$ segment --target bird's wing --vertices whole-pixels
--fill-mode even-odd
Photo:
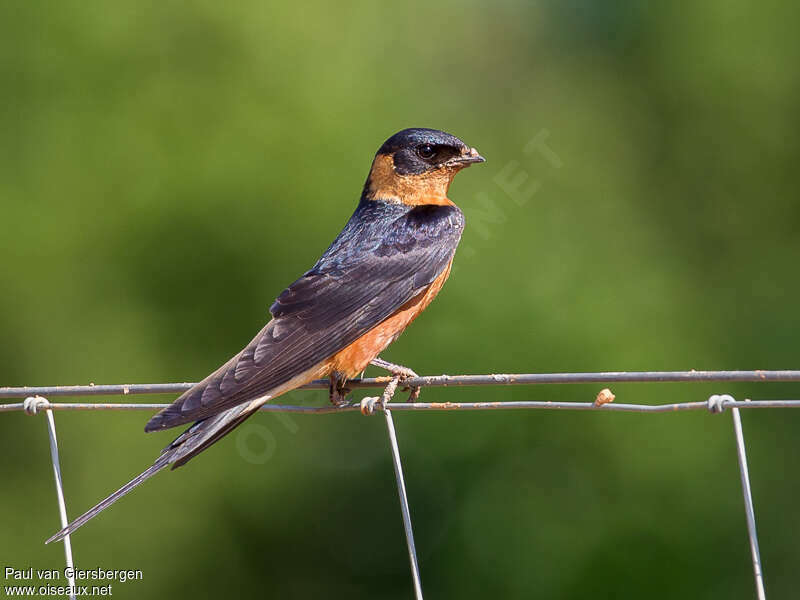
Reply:
[[[359,215],[359,209],[340,235],[314,268],[286,289],[271,307],[273,319],[243,350],[222,367],[178,398],[170,407],[153,417],[146,427],[148,431],[167,428],[191,421],[197,421],[165,448],[153,465],[50,538],[48,542],[59,540],[74,531],[143,482],[167,466],[179,467],[220,439],[254,413],[258,407],[247,402],[265,394],[325,360],[377,325],[433,282],[452,259],[463,228],[463,216],[456,207],[419,207],[412,210],[371,204],[365,210],[385,211],[384,215]]]
[[[358,209],[344,230],[316,265],[282,293],[270,308],[273,318],[242,351],[151,419],[144,430],[155,431],[206,418],[237,405],[266,395],[298,375],[316,367],[378,325],[432,283],[452,259],[463,228],[463,215],[455,206],[391,207],[380,207],[381,214],[359,214],[359,210],[379,210],[368,205]]]

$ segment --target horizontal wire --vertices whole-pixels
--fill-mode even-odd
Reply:
[[[459,375],[422,376],[403,380],[404,385],[418,387],[508,385],[651,382],[800,382],[800,370],[691,371],[598,372],[574,373]],[[22,398],[30,396],[82,396],[105,395],[162,394],[178,393],[190,389],[196,383],[184,382],[180,383],[87,385],[23,387],[0,387],[0,398]],[[351,379],[347,384],[351,389],[384,387],[390,380],[391,376],[372,378]],[[330,384],[328,380],[316,380],[298,389],[328,389]]]
[[[786,408],[800,408],[800,400],[755,400],[737,401],[729,396],[712,396],[706,401],[648,405],[642,404],[546,401],[391,403],[385,412],[391,440],[411,562],[419,598],[421,592],[405,491],[390,411],[512,410],[516,409],[583,410],[601,412],[661,413],[700,410],[718,413],[725,409]],[[505,374],[414,377],[403,381],[403,385],[416,387],[444,386],[642,382],[758,382],[771,381],[800,382],[800,371],[693,371],[677,371],[525,374]],[[193,383],[166,383],[72,386],[14,387],[0,388],[0,398],[26,398],[25,402],[0,404],[0,412],[24,411],[34,415],[39,408],[54,410],[160,410],[171,405],[162,403],[81,403],[51,402],[42,396],[62,396],[152,394],[181,392],[193,387]],[[742,482],[748,514],[748,529],[754,552],[754,566],[757,584],[761,585],[759,597],[763,597],[763,582],[755,532],[755,522],[744,460],[743,438],[737,410],[733,410],[742,472]],[[311,414],[327,414],[363,411],[362,403],[351,403],[343,406],[301,406],[266,404],[260,407],[260,411]],[[350,388],[384,387],[393,377],[356,379],[347,383]],[[328,380],[318,380],[302,387],[306,389],[328,389]],[[375,407],[384,411],[383,403],[378,402]]]
[[[392,411],[410,411],[414,412],[468,410],[508,410],[531,409],[560,410],[587,410],[601,412],[622,412],[661,413],[709,409],[709,402],[703,401],[649,405],[639,404],[610,403],[598,406],[591,402],[537,401],[507,401],[505,402],[453,402],[413,403],[393,402],[389,405]],[[87,411],[120,410],[124,411],[137,410],[149,411],[160,410],[171,405],[162,403],[73,403],[49,402],[41,407],[56,410],[83,410]],[[264,404],[259,410],[266,412],[279,412],[313,414],[328,414],[361,411],[361,404],[348,404],[340,407],[330,406],[320,407],[272,404]],[[736,401],[727,400],[717,404],[723,408],[755,409],[760,408],[800,408],[800,400],[758,400]],[[0,412],[24,411],[26,407],[24,403],[0,404]],[[375,406],[380,409],[380,403]]]

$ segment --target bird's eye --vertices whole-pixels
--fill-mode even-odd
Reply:
[[[428,144],[424,144],[417,147],[417,153],[421,158],[425,159],[429,159],[433,157],[436,153],[436,149],[432,145]]]

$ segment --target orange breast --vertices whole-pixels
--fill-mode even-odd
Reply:
[[[342,373],[348,378],[354,378],[365,369],[367,365],[401,334],[404,329],[426,308],[439,292],[449,275],[452,263],[452,259],[445,269],[430,285],[427,289],[410,300],[382,323],[333,356],[330,360],[331,369]]]

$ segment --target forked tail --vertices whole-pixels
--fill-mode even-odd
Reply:
[[[64,528],[46,540],[46,544],[63,539],[66,535],[70,534],[139,485],[169,464],[169,460],[161,456],[153,465],[126,484],[93,507],[85,513],[70,523]]]
[[[255,412],[258,407],[248,403],[234,407],[221,413],[195,423],[165,448],[153,465],[52,536],[45,543],[61,540],[67,535],[72,533],[112,504],[165,467],[171,464],[173,469],[183,465],[195,456],[209,447]]]

